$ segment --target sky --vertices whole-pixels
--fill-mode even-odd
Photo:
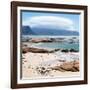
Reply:
[[[80,19],[80,14],[65,13],[62,13],[58,12],[60,13],[47,12],[43,12],[29,11],[23,11],[21,12],[22,18],[22,25],[27,25],[31,27],[31,28],[36,27],[42,27],[47,28],[45,27],[52,28],[58,28],[66,30],[77,31],[79,31],[80,27],[79,28],[80,24],[80,20],[79,17]]]

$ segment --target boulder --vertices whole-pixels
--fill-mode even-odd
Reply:
[[[68,53],[70,51],[68,49],[65,49],[61,50],[61,52]]]
[[[22,48],[22,53],[25,53],[29,52],[29,48]]]
[[[63,62],[60,66],[56,66],[51,69],[54,70],[58,70],[62,72],[69,71],[74,72],[78,72],[79,70],[79,61],[71,61],[69,62]]]
[[[78,61],[73,61],[69,62],[66,62],[64,63],[59,67],[67,71],[70,71],[75,72],[79,71],[79,65]]]
[[[71,49],[68,51],[73,52],[78,52],[78,51],[74,49]]]
[[[77,60],[78,61],[74,61],[74,66],[73,66],[78,72],[79,70],[79,61]]]

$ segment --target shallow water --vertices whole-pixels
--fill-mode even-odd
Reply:
[[[73,44],[67,43],[55,42],[51,42],[53,43],[46,43],[34,44],[36,43],[32,44],[34,47],[42,48],[46,48],[49,49],[47,48],[54,49],[74,49],[79,51],[79,43],[71,43]]]
[[[53,49],[74,49],[79,51],[79,36],[51,36],[45,35],[47,36],[41,36],[29,35],[26,35],[22,36],[22,38],[27,40],[28,39],[29,40],[33,38],[34,39],[43,38],[41,39],[45,38],[43,39],[48,38],[46,39],[51,38],[58,40],[62,40],[61,41],[53,42],[44,42],[34,43],[28,42],[28,45],[31,46],[40,48]]]

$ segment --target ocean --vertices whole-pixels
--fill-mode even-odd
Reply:
[[[41,36],[27,35],[28,36],[24,35],[23,38],[24,39],[28,39],[35,38],[33,39],[42,38],[53,38],[57,40],[58,38],[58,40],[63,39],[63,41],[62,42],[58,41],[59,42],[46,42],[32,43],[30,41],[29,45],[30,43],[30,46],[35,47],[49,49],[74,49],[79,51],[79,36]]]
[[[38,43],[34,44],[36,43],[32,43],[32,46],[40,48],[53,49],[74,49],[79,51],[79,43],[71,43],[73,44],[66,43],[54,42],[52,43],[42,43],[36,44]]]

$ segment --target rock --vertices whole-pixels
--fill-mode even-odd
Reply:
[[[78,51],[74,49],[70,49],[70,52],[78,52]]]
[[[27,48],[22,48],[22,53],[32,52],[33,53],[53,53],[60,50],[61,49],[50,50],[52,51],[50,51],[46,49],[42,49],[30,47],[25,47]]]
[[[29,48],[22,48],[22,53],[26,53],[30,51]]]
[[[60,62],[66,62],[66,60],[57,60]]]
[[[77,60],[78,61],[74,61],[74,66],[73,66],[78,72],[79,70],[79,61]]]
[[[70,51],[68,49],[64,49],[62,50],[61,51],[61,52],[65,52],[66,53]]]
[[[56,66],[51,69],[53,70],[58,70],[62,72],[69,71],[74,72],[78,72],[79,70],[79,62],[77,61],[73,61],[69,62],[62,62],[64,63],[59,66]]]
[[[43,66],[38,66],[40,67],[36,67],[36,70],[38,74],[44,75],[48,75],[50,73],[51,69],[48,68]]]
[[[73,67],[78,71],[79,71],[79,64],[75,64]]]
[[[34,43],[45,42],[52,42],[52,40],[47,38],[41,38],[43,39],[40,38],[38,39],[33,39],[30,41]]]
[[[56,49],[49,51],[49,53],[53,53],[59,51],[61,49]]]
[[[62,49],[61,52],[66,52],[64,53],[73,52],[78,52],[78,50],[73,49],[67,50],[69,49]]]
[[[78,61],[73,61],[69,62],[66,62],[64,63],[59,67],[67,71],[70,71],[75,72],[79,71],[79,65]]]
[[[31,48],[27,47],[28,48],[24,48],[22,49],[22,53],[32,52],[35,53],[49,53],[49,51],[45,49],[32,48],[31,46]]]
[[[50,69],[54,70],[57,70],[63,72],[67,71],[63,69],[58,66],[53,67]]]
[[[69,62],[66,62],[64,63],[59,67],[67,71],[72,71],[73,65],[73,64]]]

